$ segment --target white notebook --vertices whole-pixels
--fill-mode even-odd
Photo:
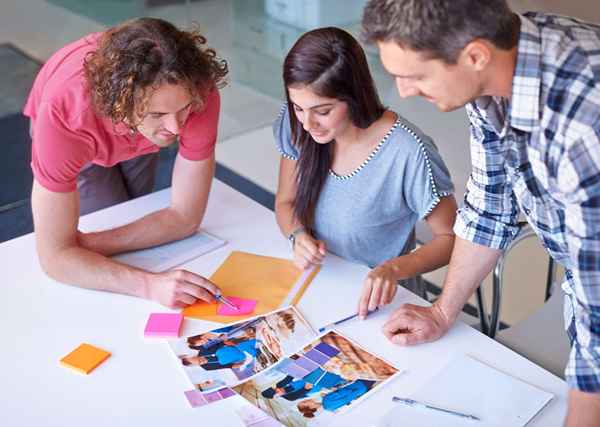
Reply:
[[[120,254],[112,257],[117,261],[152,272],[162,272],[191,260],[225,245],[226,241],[218,238],[204,231],[200,231],[187,238],[147,249]]]
[[[407,406],[399,403],[374,425],[378,427],[420,427],[424,426],[457,427],[467,426],[476,427],[522,427],[531,421],[553,398],[552,394],[512,377],[468,356],[464,355],[452,361],[444,370],[434,377],[426,385],[410,396],[398,396],[405,398],[410,398],[430,405],[460,412],[478,417],[482,421],[474,421],[428,409]]]

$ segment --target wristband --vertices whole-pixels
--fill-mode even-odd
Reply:
[[[303,232],[305,232],[305,228],[302,226],[301,226],[296,229],[288,236],[288,240],[290,241],[292,248],[293,249],[295,245],[297,235]]]

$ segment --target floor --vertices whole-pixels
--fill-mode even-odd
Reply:
[[[122,20],[135,16],[155,16],[165,18],[182,27],[197,26],[220,55],[228,61],[231,69],[230,84],[222,91],[222,112],[219,127],[219,143],[217,147],[218,173],[221,178],[251,186],[256,195],[267,204],[272,202],[272,193],[276,190],[279,156],[273,144],[270,126],[282,103],[281,64],[286,51],[304,30],[298,22],[292,26],[280,21],[291,17],[281,15],[279,20],[267,15],[263,0],[91,0],[84,2],[76,0],[20,0],[16,2],[3,2],[0,6],[0,44],[8,42],[41,63],[52,53],[63,45],[87,33],[101,30]],[[370,46],[367,51],[372,72],[384,103],[422,128],[434,139],[452,174],[460,202],[470,170],[467,119],[463,110],[442,114],[425,101],[418,99],[399,100],[391,81],[382,68],[375,50]],[[503,302],[502,319],[512,325],[527,316],[543,303],[547,257],[535,239],[528,240],[512,254],[506,268],[507,284]],[[510,3],[518,10],[537,9],[573,15],[600,23],[600,8],[596,3],[583,0],[562,1],[556,0],[515,0]],[[6,231],[17,233],[29,232],[30,217],[28,200],[15,201],[18,214],[8,217],[0,208],[0,234]],[[25,91],[17,85],[5,85],[6,89],[0,95],[0,133],[5,118],[17,112]],[[332,22],[331,16],[339,18],[339,14],[329,14],[311,25],[339,25],[356,34],[359,30],[355,19],[347,18],[348,22]],[[16,174],[1,165],[3,177],[0,181],[0,196],[10,200],[8,193]],[[162,158],[162,172],[157,185],[161,188],[169,184],[172,153],[164,152]],[[8,82],[19,79],[5,76],[19,67],[2,68],[9,61],[0,54],[0,76]],[[426,275],[428,280],[441,286],[445,269]],[[428,236],[427,228],[421,225],[418,231],[419,237],[425,241]],[[0,162],[6,163],[7,157],[3,156]]]

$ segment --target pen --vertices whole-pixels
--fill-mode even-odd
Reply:
[[[400,398],[395,396],[391,399],[395,402],[402,403],[409,406],[414,407],[429,409],[464,418],[471,420],[477,421],[481,421],[481,419],[473,415],[466,414],[459,412],[451,410],[433,406],[407,398]]]
[[[235,310],[239,310],[239,307],[231,302],[227,299],[221,295],[215,295],[215,298],[222,303]]]
[[[333,327],[347,321],[352,319],[358,316],[358,312],[342,319],[326,325],[318,329],[318,332],[321,333],[325,331],[325,330]],[[376,310],[370,311],[366,315],[373,313],[373,312],[378,310],[378,308],[374,309]]]

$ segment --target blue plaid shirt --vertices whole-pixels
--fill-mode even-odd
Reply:
[[[590,392],[600,392],[600,27],[569,18],[537,13],[529,13],[522,16],[517,59],[511,98],[481,97],[468,105],[467,110],[471,124],[471,154],[473,166],[464,201],[455,225],[455,233],[462,238],[492,248],[505,249],[518,231],[517,220],[520,211],[525,216],[552,257],[566,268],[567,273],[562,287],[566,294],[565,324],[573,346],[565,375],[571,387]]]

